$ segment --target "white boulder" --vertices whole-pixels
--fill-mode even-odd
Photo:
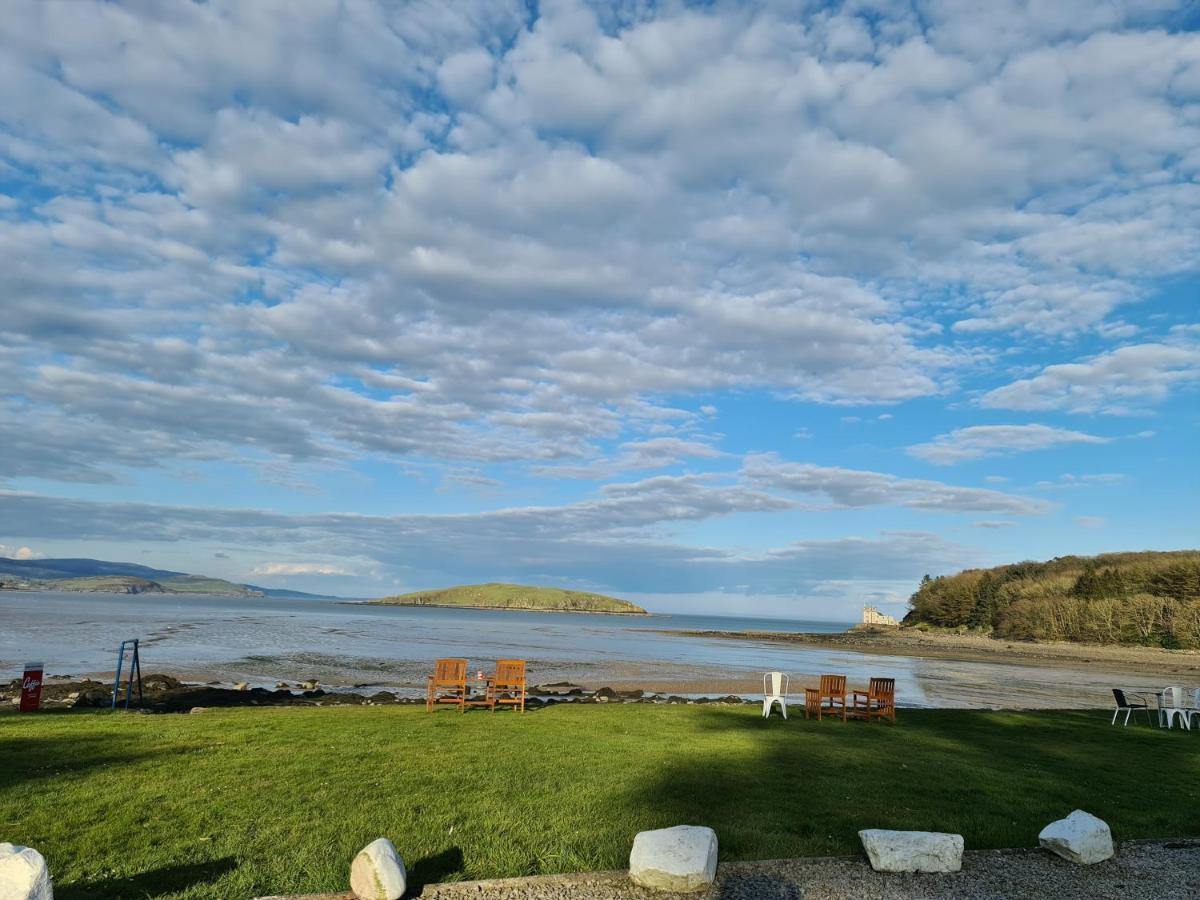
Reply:
[[[362,849],[352,862],[350,876],[350,888],[358,900],[400,900],[406,889],[406,869],[392,842],[385,838],[379,838]]]
[[[8,843],[0,843],[0,898],[7,900],[53,900],[53,891],[51,879],[44,859],[40,853],[34,849]]]
[[[1072,862],[1083,864],[1092,864],[1112,858],[1114,851],[1110,828],[1104,821],[1082,810],[1075,810],[1065,818],[1051,823],[1044,828],[1039,835],[1040,846]]]
[[[635,836],[629,862],[629,873],[632,881],[642,887],[663,891],[688,892],[703,890],[713,883],[717,867],[718,843],[716,833],[709,827],[681,825],[670,828],[640,832]]]
[[[960,871],[964,844],[963,836],[956,834],[930,832],[869,829],[860,831],[859,835],[872,867],[876,871],[910,873],[914,872],[933,873],[955,872]]]

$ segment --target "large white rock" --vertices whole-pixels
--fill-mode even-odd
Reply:
[[[406,869],[392,842],[385,838],[379,838],[362,849],[352,862],[350,882],[352,891],[359,900],[399,900],[406,890]]]
[[[717,836],[710,827],[681,825],[670,828],[640,832],[635,837],[630,857],[629,874],[634,883],[650,889],[679,892],[699,891],[709,886],[714,880],[717,866],[718,846]]]
[[[963,836],[956,834],[930,832],[869,829],[860,831],[859,835],[872,867],[875,871],[892,872],[923,872],[928,873],[960,871],[964,842]]]
[[[53,900],[53,891],[51,879],[44,859],[40,853],[34,849],[7,843],[0,843],[0,897],[4,900]]]
[[[1065,818],[1051,823],[1044,828],[1039,835],[1040,846],[1072,862],[1083,864],[1092,864],[1111,858],[1114,852],[1110,828],[1104,821],[1082,810],[1075,810]]]

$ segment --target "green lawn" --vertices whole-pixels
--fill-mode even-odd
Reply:
[[[200,715],[81,713],[0,716],[0,839],[37,847],[49,860],[60,900],[88,898],[246,898],[263,893],[343,889],[351,856],[368,841],[383,834],[395,841],[416,882],[623,867],[635,832],[683,822],[715,827],[724,860],[858,853],[857,830],[865,826],[962,832],[969,848],[1031,846],[1042,825],[1080,806],[1111,822],[1117,839],[1194,835],[1200,832],[1200,735],[1146,727],[1110,728],[1105,712],[1038,713],[901,710],[899,725],[761,719],[754,706],[557,706],[527,714],[441,711],[432,716],[415,707],[370,707],[212,710]]]

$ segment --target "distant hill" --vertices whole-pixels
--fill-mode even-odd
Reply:
[[[1063,556],[1046,562],[1024,562],[987,569],[969,569],[954,575],[925,579],[913,595],[903,625],[980,629],[1011,640],[1061,640],[1110,644],[1133,644],[1200,650],[1200,550],[1170,552],[1134,552],[1106,554],[1094,557]]]
[[[646,615],[645,609],[626,601],[594,593],[511,584],[490,583],[486,584],[459,586],[438,590],[424,591],[383,598],[371,602],[386,605],[475,608],[634,615]]]
[[[148,593],[170,593],[161,583],[134,576],[100,575],[39,582],[39,584],[46,585],[54,590],[65,591],[123,593],[133,594]]]
[[[18,583],[28,582],[32,589],[134,593],[197,593],[227,596],[261,596],[298,599],[341,599],[334,597],[230,582],[226,580],[148,567],[137,564],[77,558],[24,560],[0,557],[0,586],[11,589]]]

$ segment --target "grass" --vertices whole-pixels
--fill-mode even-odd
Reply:
[[[499,583],[488,583],[417,592],[383,598],[374,602],[379,604],[509,609],[645,615],[645,609],[627,601],[594,593],[551,588]]]
[[[636,831],[688,822],[713,826],[725,860],[856,853],[863,826],[962,832],[969,848],[1031,846],[1042,825],[1080,806],[1110,821],[1117,839],[1195,835],[1200,827],[1200,736],[1148,727],[1110,728],[1104,712],[901,711],[899,725],[761,719],[753,706],[572,706],[563,705],[525,714],[440,711],[432,716],[415,707],[369,707],[211,710],[201,715],[74,713],[0,716],[0,838],[37,847],[49,859],[59,898],[224,898],[345,888],[349,861],[367,841],[385,834],[397,844],[415,882],[623,867]]]
[[[128,587],[143,590],[161,590],[161,585],[148,579],[135,576],[113,575],[100,575],[98,576],[84,576],[51,582],[41,582],[43,586],[49,589],[72,591],[121,591]]]

